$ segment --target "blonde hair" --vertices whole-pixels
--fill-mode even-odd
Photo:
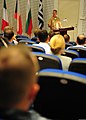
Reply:
[[[59,34],[57,35],[55,35],[51,38],[50,43],[51,50],[53,54],[59,54],[61,50],[64,50],[65,48],[65,41],[63,36]]]

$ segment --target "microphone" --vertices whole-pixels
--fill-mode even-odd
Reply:
[[[68,28],[69,24],[68,26],[68,20],[69,19],[65,18],[62,20]]]
[[[67,20],[67,18],[64,18],[63,21],[66,22]]]

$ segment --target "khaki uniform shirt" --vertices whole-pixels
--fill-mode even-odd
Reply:
[[[51,30],[57,29],[61,28],[61,22],[59,18],[60,17],[53,18],[55,17],[51,17],[48,22],[48,26],[49,26]]]

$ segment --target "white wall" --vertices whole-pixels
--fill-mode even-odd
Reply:
[[[80,0],[80,5],[79,14],[78,27],[78,34],[82,34],[86,35],[86,0]]]
[[[74,28],[74,30],[72,31],[68,31],[69,36],[70,34],[71,40],[75,41],[76,40],[77,32],[77,28],[79,16],[79,9],[80,1],[78,0],[58,0],[59,7],[58,5],[59,13],[59,15],[62,21],[62,23],[64,27],[73,26]],[[67,21],[63,21],[66,17],[67,19]]]

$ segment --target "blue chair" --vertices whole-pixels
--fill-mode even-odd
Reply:
[[[65,49],[66,49],[71,46],[73,45],[68,42],[66,43],[65,44]]]
[[[41,115],[51,119],[60,120],[79,120],[79,118],[86,118],[86,84],[86,76],[78,73],[61,70],[55,69],[44,69],[39,72],[39,76],[38,83],[40,85],[40,89],[35,100],[33,104],[33,109],[40,113]]]
[[[47,68],[61,69],[62,69],[62,65],[60,60],[57,56],[43,53],[37,52],[33,52],[33,53],[37,58],[39,63],[40,69],[41,70]]]
[[[75,58],[79,58],[80,57],[78,52],[73,50],[65,50],[63,54],[61,55],[65,56],[73,58],[71,59],[73,60]]]
[[[86,75],[86,58],[75,58],[75,60],[74,58],[72,62],[71,62],[68,70],[71,71],[79,73],[84,74]]]
[[[73,50],[78,52],[81,58],[86,58],[86,48],[84,47],[85,48],[81,47],[69,47],[68,50]]]
[[[21,40],[31,39],[27,36],[23,35],[16,35],[16,38],[18,42]]]
[[[42,47],[33,45],[27,44],[25,45],[31,48],[33,52],[40,52],[45,53],[45,49]]]
[[[16,38],[28,38],[28,36],[22,35],[16,35]]]
[[[26,44],[35,44],[37,43],[33,41],[28,38],[29,39],[25,39],[19,40],[19,43]]]
[[[39,37],[33,37],[30,39],[38,44],[39,43],[38,38]]]
[[[77,45],[76,42],[72,41],[68,42],[74,46]]]

